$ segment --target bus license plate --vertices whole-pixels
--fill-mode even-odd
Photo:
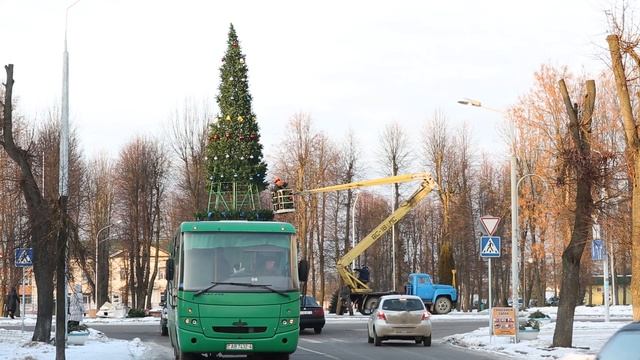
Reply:
[[[249,343],[229,343],[227,344],[226,345],[226,350],[252,350],[253,348],[253,344]]]

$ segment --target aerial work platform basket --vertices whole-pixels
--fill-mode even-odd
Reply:
[[[272,200],[273,212],[276,214],[280,214],[294,212],[295,210],[293,194],[293,189],[283,188],[272,192]]]

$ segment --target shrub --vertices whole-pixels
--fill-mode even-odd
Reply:
[[[544,319],[549,318],[549,316],[539,310],[536,310],[536,311],[532,313],[528,316],[530,320],[531,319]]]
[[[74,331],[86,331],[88,330],[88,326],[84,324],[67,323],[67,332],[70,333]]]
[[[529,329],[538,330],[540,329],[540,322],[534,319],[531,319],[526,322],[522,323],[520,323],[519,328],[521,330],[525,330]]]
[[[144,310],[142,309],[133,309],[133,308],[129,310],[127,317],[130,318],[136,318],[145,317],[146,315]]]

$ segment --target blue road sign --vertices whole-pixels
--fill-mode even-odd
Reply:
[[[497,236],[482,236],[480,243],[480,257],[487,257],[491,258],[496,257],[500,257],[500,246],[501,238]]]
[[[594,239],[592,242],[592,247],[591,252],[593,261],[600,261],[604,260],[605,252],[605,250],[604,241],[600,239]]]
[[[32,248],[19,248],[15,249],[15,266],[18,267],[25,267],[32,266],[33,252]]]

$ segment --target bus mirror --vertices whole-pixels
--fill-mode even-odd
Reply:
[[[173,259],[168,259],[166,262],[166,279],[169,280],[173,279],[174,275],[174,263]]]
[[[308,278],[309,270],[309,264],[307,260],[303,259],[299,261],[298,266],[298,275],[299,281],[306,282]]]

